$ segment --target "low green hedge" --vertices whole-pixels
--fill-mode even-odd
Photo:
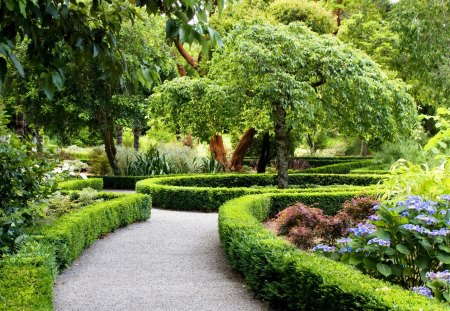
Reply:
[[[369,159],[369,160],[350,161],[350,162],[346,161],[342,163],[324,166],[312,168],[304,170],[305,173],[318,173],[339,174],[346,174],[351,172],[351,170],[359,168],[366,167],[372,164],[373,164],[373,160]]]
[[[142,194],[132,194],[108,201],[95,203],[82,209],[74,211],[61,217],[50,225],[41,229],[38,236],[34,236],[14,255],[6,258],[0,262],[0,310],[52,310],[52,285],[57,270],[67,266],[81,254],[83,250],[101,236],[118,228],[137,221],[144,221],[150,217],[151,203],[150,197]]]
[[[448,310],[448,306],[442,304],[401,288],[365,275],[354,268],[318,255],[309,253],[295,248],[283,239],[266,230],[261,222],[273,211],[273,199],[284,194],[264,194],[241,197],[225,203],[219,210],[219,230],[220,238],[226,254],[232,266],[243,274],[248,284],[260,298],[269,301],[276,309],[285,310],[398,310],[404,311],[419,310]]]
[[[261,186],[261,187],[275,184],[276,176],[267,174],[216,174],[211,175],[173,176],[153,178],[140,181],[136,184],[136,192],[151,194],[154,206],[167,209],[204,211],[206,212],[217,211],[220,205],[229,200],[243,195],[263,193],[292,193],[297,196],[301,196],[309,203],[315,203],[305,197],[314,195],[314,200],[318,199],[318,194],[324,192],[335,192],[337,196],[342,196],[348,198],[361,193],[374,193],[373,187],[360,187],[372,185],[383,178],[375,175],[354,175],[306,174],[291,175],[290,183],[306,187],[302,189],[296,188],[281,190],[273,188],[247,188],[252,185]],[[323,201],[318,202],[327,210],[336,209],[334,202],[327,202]],[[349,185],[357,186],[326,187],[306,188],[312,185],[334,185],[332,184]]]
[[[86,179],[78,179],[70,180],[58,183],[57,189],[62,190],[82,190],[82,189],[90,187],[91,188],[99,191],[103,190],[103,179],[99,178],[90,178]]]
[[[390,170],[372,169],[363,168],[361,169],[355,169],[350,171],[350,173],[355,174],[375,174],[379,175],[386,174],[391,174]]]
[[[113,189],[134,190],[135,188],[136,182],[145,179],[152,177],[150,176],[93,176],[93,178],[102,178],[103,182],[103,185],[104,189]]]
[[[359,160],[364,161],[368,159],[368,157],[346,156],[326,157],[322,157],[306,156],[304,157],[292,157],[291,160],[303,160],[309,163],[311,167],[318,167],[336,164],[348,162],[354,162]],[[256,164],[259,158],[244,158],[243,165],[249,165],[252,163]]]

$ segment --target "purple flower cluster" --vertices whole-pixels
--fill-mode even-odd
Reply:
[[[346,244],[351,242],[353,240],[350,238],[341,238],[339,239],[335,242],[342,244]]]
[[[406,225],[401,226],[405,229],[409,231],[415,231],[420,233],[424,233],[426,229],[421,226],[417,225],[409,224],[404,224]]]
[[[447,201],[449,201],[450,203],[450,195],[446,194],[448,195],[442,195],[437,198]]]
[[[372,234],[376,231],[376,226],[372,224],[367,224],[367,223],[365,224],[358,224],[357,227],[351,228],[348,230],[351,232],[356,236],[366,236]]]
[[[413,291],[417,293],[426,297],[431,298],[433,297],[433,295],[430,289],[426,287],[422,286],[418,286],[420,287],[413,287]]]
[[[450,232],[450,230],[446,228],[442,228],[435,230],[430,230],[421,226],[417,225],[410,224],[406,224],[402,226],[405,229],[409,231],[415,231],[419,233],[424,233],[428,235],[429,236],[445,236],[449,234]]]
[[[347,247],[343,247],[338,250],[338,252],[342,254],[343,253],[351,253],[352,249],[352,247],[348,246]]]
[[[334,246],[330,246],[322,244],[319,244],[315,246],[312,250],[313,251],[318,251],[320,250],[324,252],[334,252],[335,249]]]
[[[398,202],[397,205],[400,206],[407,206],[409,210],[415,210],[419,212],[424,211],[432,215],[436,213],[437,211],[436,205],[438,205],[438,203],[433,201],[427,201],[423,200],[423,198],[419,196],[410,196],[404,201],[406,202]]]
[[[422,214],[417,216],[416,215],[415,219],[425,221],[426,225],[435,224],[439,221],[437,219],[431,216],[423,215]]]
[[[380,216],[376,214],[375,214],[368,216],[368,219],[371,220],[376,221],[381,220]]]
[[[370,239],[367,243],[369,245],[373,244],[377,244],[381,246],[384,246],[389,247],[391,242],[389,241],[391,240],[387,240],[378,238],[372,238],[374,239]]]
[[[431,281],[438,280],[440,280],[450,283],[450,272],[447,270],[443,270],[445,271],[437,272],[427,272],[426,274],[426,278]]]

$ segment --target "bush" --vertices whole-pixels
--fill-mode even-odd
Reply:
[[[0,112],[0,256],[4,253],[10,252],[25,235],[26,229],[34,224],[40,213],[39,205],[34,203],[38,202],[51,192],[52,181],[48,174],[51,169],[50,165],[33,150],[32,144],[27,143],[25,139],[21,140],[13,133],[5,127],[5,116]]]
[[[372,164],[373,164],[373,160],[369,159],[369,160],[360,161],[362,160],[356,161],[346,162],[335,164],[318,167],[312,168],[305,170],[305,172],[310,173],[317,173],[340,174],[346,174],[351,172],[351,170],[368,166]]]
[[[99,191],[103,190],[103,179],[99,178],[90,178],[86,179],[80,179],[70,180],[58,183],[57,189],[61,190],[82,190],[85,188],[91,188]]]
[[[219,209],[219,231],[221,242],[231,265],[245,276],[247,284],[254,290],[259,297],[270,302],[276,309],[287,310],[402,310],[406,311],[415,310],[444,310],[448,307],[385,282],[371,278],[351,267],[325,258],[296,249],[287,242],[266,230],[260,222],[273,212],[271,203],[273,195],[259,195],[247,196],[229,201]]]
[[[148,219],[150,215],[151,201],[148,196],[137,194],[133,195],[122,196],[116,199],[104,202],[97,202],[85,208],[74,211],[61,217],[51,224],[41,229],[38,236],[32,237],[19,251],[16,255],[9,256],[0,262],[0,310],[52,310],[52,292],[53,280],[57,270],[66,267],[81,254],[83,250],[104,234],[131,223]]]
[[[140,181],[136,184],[136,192],[151,194],[155,206],[168,209],[183,210],[216,211],[220,205],[229,200],[246,194],[267,193],[295,193],[299,200],[307,204],[312,204],[310,197],[317,199],[316,194],[322,192],[336,192],[336,196],[343,195],[347,199],[351,199],[354,195],[364,192],[374,192],[372,188],[358,187],[346,187],[343,185],[357,185],[364,186],[374,184],[383,178],[376,175],[353,175],[299,174],[290,176],[291,183],[304,186],[317,185],[327,185],[340,184],[342,187],[329,187],[305,189],[300,190],[304,195],[300,194],[298,189],[290,189],[282,190],[266,188],[246,188],[251,185],[266,186],[275,184],[276,175],[266,174],[262,175],[248,174],[217,174],[215,175],[190,175],[152,178]],[[325,210],[336,210],[335,202],[332,196],[327,196],[319,200]]]

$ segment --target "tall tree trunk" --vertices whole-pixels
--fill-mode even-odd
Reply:
[[[137,151],[139,151],[140,146],[139,142],[140,134],[140,128],[138,127],[134,127],[133,129],[134,145],[134,149]]]
[[[315,154],[317,150],[314,138],[314,135],[310,134],[307,134],[306,138],[308,146],[309,146],[310,150],[310,154]]]
[[[342,5],[343,0],[336,0],[336,3],[337,7],[334,11],[334,13],[336,17],[337,28],[335,32],[334,31],[334,35],[338,35],[337,34],[342,23],[342,18],[344,14],[344,9],[340,7],[338,7]]]
[[[123,142],[123,126],[117,126],[116,129],[116,133],[115,131],[116,136],[116,140],[117,146],[122,146]]]
[[[363,139],[362,138],[361,143],[360,156],[365,157],[368,155],[368,144],[367,140]]]
[[[286,122],[286,111],[279,102],[275,102],[274,105],[275,127],[275,141],[277,154],[278,172],[278,188],[281,189],[287,188],[289,184],[288,175],[289,155],[288,136]]]
[[[256,134],[256,129],[253,128],[249,128],[244,134],[241,138],[236,147],[233,153],[233,154],[230,165],[232,171],[240,171],[242,168],[244,158],[247,151],[251,145],[253,141]]]
[[[97,114],[97,120],[99,124],[101,134],[105,147],[105,152],[107,156],[111,169],[114,175],[120,175],[120,170],[117,163],[116,156],[117,151],[114,142],[114,133],[115,135],[114,126],[114,119],[112,115],[108,115],[105,111],[99,111]]]
[[[214,156],[216,161],[217,161],[225,165],[227,164],[226,153],[223,143],[223,139],[221,135],[215,134],[214,134],[210,142],[210,151]]]
[[[16,133],[20,136],[18,137],[23,138],[25,134],[25,125],[24,116],[23,112],[18,112],[16,116]]]
[[[260,156],[257,165],[257,173],[265,173],[266,167],[270,160],[270,136],[268,132],[264,134],[262,143],[261,147]]]

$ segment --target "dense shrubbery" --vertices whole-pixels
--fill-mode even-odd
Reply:
[[[33,150],[33,146],[24,140],[21,140],[4,126],[4,116],[0,113],[0,255],[11,251],[20,240],[22,240],[26,233],[26,229],[34,224],[36,219],[40,212],[36,203],[43,199],[51,190],[52,182],[49,173],[52,168],[48,163],[50,162],[42,158]]]
[[[219,209],[219,231],[222,244],[233,267],[243,273],[249,286],[254,290],[259,297],[272,303],[274,307],[283,310],[400,310],[404,311],[419,310],[445,310],[446,306],[420,296],[385,282],[371,278],[349,266],[312,254],[296,249],[287,242],[264,229],[261,221],[274,212],[271,202],[273,195],[258,195],[239,198],[228,202]],[[275,196],[284,196],[283,193]]]
[[[83,250],[101,236],[118,228],[134,222],[148,219],[150,215],[151,201],[148,196],[137,194],[124,196],[105,202],[98,202],[81,209],[76,210],[61,217],[49,225],[42,228],[37,236],[30,237],[28,241],[22,246],[17,254],[8,256],[0,261],[0,310],[52,310],[52,292],[53,280],[58,269],[64,268],[80,255]]]
[[[91,188],[99,191],[103,190],[103,179],[99,178],[91,178],[87,179],[75,179],[62,182],[58,183],[57,189],[61,190],[82,190],[85,188]]]

